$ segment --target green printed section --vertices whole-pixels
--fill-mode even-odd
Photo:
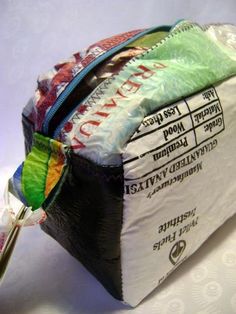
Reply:
[[[31,151],[25,160],[23,169],[21,182],[22,186],[22,191],[27,201],[27,203],[35,209],[39,208],[45,199],[44,195],[45,185],[47,175],[48,165],[48,160],[49,162],[51,152],[50,147],[50,139],[42,136],[36,133],[34,137],[34,144]]]
[[[236,74],[236,69],[235,54],[236,53],[222,45],[218,44],[209,39],[207,35],[197,26],[194,26],[188,30],[179,30],[175,32],[161,44],[129,65],[120,75],[119,81],[127,81],[127,75],[137,72],[138,67],[142,65],[154,70],[153,65],[156,61],[166,66],[162,71],[156,69],[156,74],[149,80],[144,83],[140,81],[141,87],[139,91],[140,95],[142,94],[144,101],[142,105],[147,114],[156,109],[161,105],[177,100],[181,97],[186,96],[214,83],[225,79]],[[150,99],[152,100],[150,105]]]
[[[159,42],[163,39],[168,35],[168,32],[166,31],[159,31],[157,32],[145,35],[144,36],[129,44],[125,47],[135,47],[150,48]]]
[[[95,161],[101,164],[105,164],[118,163],[111,157],[119,154],[127,141],[138,127],[145,116],[166,105],[197,92],[204,88],[230,77],[236,74],[236,69],[235,52],[222,45],[211,40],[199,26],[195,25],[185,25],[184,22],[181,30],[181,25],[170,33],[160,44],[154,47],[126,66],[103,93],[102,101],[98,101],[96,106],[86,115],[80,120],[77,129],[84,125],[88,121],[94,119],[94,112],[99,111],[104,111],[106,104],[115,103],[115,106],[108,108],[109,116],[101,122],[94,133],[89,138],[78,134],[78,139],[86,145],[87,152],[83,154],[90,157],[91,153],[89,147],[96,148],[96,154]],[[143,70],[145,66],[146,72],[142,75],[140,74]]]
[[[21,188],[28,205],[33,207],[31,209],[36,209],[40,207],[49,193],[58,181],[62,173],[62,170],[65,164],[65,156],[63,153],[63,148],[62,144],[51,139],[43,136],[35,132],[34,137],[34,144],[31,151],[28,155],[24,163],[22,172],[21,183]],[[57,175],[53,174],[53,167],[55,164],[57,167]],[[47,183],[49,180],[49,184]]]

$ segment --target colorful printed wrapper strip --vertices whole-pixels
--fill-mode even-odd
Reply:
[[[18,168],[13,177],[12,181],[11,181],[14,193],[18,195],[23,203],[28,206],[31,206],[33,210],[39,208],[60,179],[66,166],[66,156],[67,148],[61,143],[52,139],[43,136],[35,132],[34,137],[34,144],[31,151],[22,165]]]
[[[10,190],[17,198],[21,200],[23,204],[27,205],[26,199],[25,198],[22,192],[21,183],[22,171],[24,164],[23,162],[16,170],[13,176],[9,181],[9,186]]]
[[[68,132],[63,128],[62,137],[65,143],[73,148],[75,153],[102,165],[121,165],[120,155],[126,143],[145,117],[164,105],[170,104],[185,96],[190,95],[213,84],[224,80],[236,74],[236,63],[234,50],[210,39],[208,35],[198,26],[190,23],[186,31],[187,22],[183,22],[178,25],[179,30],[173,29],[165,40],[132,61],[116,76],[111,80],[112,84],[105,81],[86,99],[84,105],[90,108],[85,115],[76,112],[69,118],[73,126]],[[103,117],[99,116],[94,123],[96,113],[105,110]],[[86,128],[86,132],[80,131]],[[103,93],[101,98],[98,94]],[[80,146],[76,145],[79,141]]]

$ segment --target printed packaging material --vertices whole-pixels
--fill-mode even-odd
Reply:
[[[123,155],[124,167],[124,221],[121,236],[124,296],[130,304],[135,305],[158,285],[180,264],[198,248],[222,223],[236,212],[236,201],[235,197],[236,185],[235,179],[236,173],[235,157],[236,153],[236,143],[235,139],[236,129],[235,123],[236,111],[235,103],[236,97],[236,78],[234,77],[175,103],[145,118],[130,140]],[[148,265],[144,272],[143,265]]]
[[[135,31],[115,36],[93,45],[84,53],[77,53],[67,62],[58,64],[48,75],[42,75],[36,93],[23,111],[23,123],[27,156],[10,181],[10,191],[28,207],[32,207],[27,221],[40,222],[42,229],[54,238],[87,268],[114,297],[134,307],[167,278],[173,271],[202,245],[212,233],[236,212],[236,140],[236,27],[228,24],[218,24],[201,27],[189,21],[180,21],[175,25]]]
[[[87,98],[83,104],[87,109],[86,114],[74,113],[70,119],[72,125],[69,130],[62,129],[62,139],[73,148],[75,152],[99,164],[106,165],[116,165],[122,163],[119,157],[123,150],[124,145],[142,122],[143,118],[158,108],[171,103],[182,97],[192,94],[198,90],[236,74],[235,50],[227,48],[219,43],[214,41],[198,26],[193,25],[186,31],[173,29],[163,41],[130,62],[118,75],[103,83]]]

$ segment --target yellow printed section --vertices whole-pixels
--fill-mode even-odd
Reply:
[[[55,186],[59,180],[62,174],[64,168],[65,162],[65,156],[63,153],[63,148],[61,143],[53,141],[54,142],[51,142],[52,149],[52,153],[48,163],[48,170],[45,187],[45,197],[47,197],[51,191]]]

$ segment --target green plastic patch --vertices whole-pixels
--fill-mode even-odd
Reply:
[[[99,86],[102,91],[102,99],[100,96],[100,91],[98,88],[91,96],[91,102],[94,108],[90,110],[87,114],[81,117],[75,129],[79,130],[89,123],[88,121],[94,120],[95,113],[99,111],[105,111],[110,114],[98,122],[100,123],[91,130],[89,136],[79,132],[76,133],[76,139],[86,147],[82,152],[89,157],[94,156],[94,160],[100,164],[115,164],[120,163],[119,155],[129,138],[138,128],[144,117],[162,107],[199,91],[202,89],[224,80],[236,74],[236,62],[235,51],[211,40],[207,34],[198,26],[185,22],[182,26],[178,26],[177,30],[172,30],[166,38],[148,51],[127,64],[114,79],[111,84]],[[94,99],[98,99],[95,106]],[[74,139],[75,134],[69,136]]]
[[[21,182],[21,186],[22,192],[29,206],[32,206],[33,209],[37,209],[41,206],[45,199],[54,187],[59,180],[62,174],[65,163],[65,147],[60,143],[56,141],[49,138],[43,136],[35,132],[34,137],[34,144],[31,151],[28,155],[24,163],[22,173]]]
[[[168,35],[168,32],[160,31],[154,33],[148,34],[140,38],[126,46],[127,47],[135,47],[150,48],[159,42],[163,39]]]

